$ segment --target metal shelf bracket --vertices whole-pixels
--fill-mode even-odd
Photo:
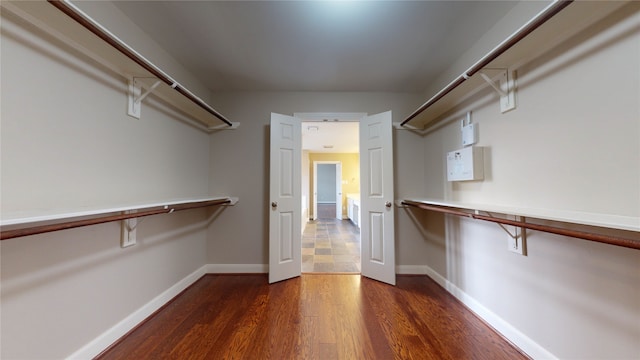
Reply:
[[[502,228],[512,239],[517,240],[524,237],[526,233],[526,229],[523,227],[514,227],[515,233],[516,234],[514,234],[502,224],[496,222],[496,224]],[[524,222],[524,217],[519,216],[515,216],[515,221]],[[494,218],[496,218],[489,212],[484,211],[489,217]],[[481,212],[475,209],[475,212],[478,216]]]
[[[163,81],[158,80],[151,85],[147,90],[143,92],[143,86],[142,82],[138,81],[136,77],[130,77],[128,84],[128,106],[127,111],[128,115],[138,119],[140,119],[141,113],[141,105],[142,101],[158,87]]]
[[[516,75],[514,70],[485,68],[477,73],[482,77],[482,78],[488,84],[497,92],[500,97],[500,104],[501,112],[504,113],[516,108],[515,97],[516,85],[515,81]],[[487,73],[490,71],[497,71],[500,72],[492,77]]]

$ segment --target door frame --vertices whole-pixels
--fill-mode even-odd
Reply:
[[[293,117],[300,119],[302,123],[311,122],[324,122],[328,121],[345,122],[354,122],[361,123],[359,121],[370,114],[363,112],[294,112]],[[313,203],[311,203],[310,207],[314,215],[312,219],[317,220],[317,208],[315,208]],[[309,196],[315,191],[315,185]],[[314,168],[314,174],[316,173]]]
[[[335,195],[336,207],[336,218],[342,220],[342,161],[313,161],[313,186],[312,190],[313,196],[313,220],[317,220],[318,218],[317,206],[318,204],[317,192],[318,188],[317,176],[318,172],[318,165],[325,164],[335,164],[336,184],[336,191]]]
[[[365,174],[364,174],[362,165],[363,163],[363,145],[363,120],[368,119],[383,117],[388,114],[389,120],[388,126],[391,133],[389,139],[382,142],[389,141],[387,151],[383,152],[391,151],[391,155],[382,162],[386,162],[393,163],[393,131],[391,111],[387,112],[369,116],[365,113],[294,113],[294,117],[298,121],[298,127],[303,122],[312,122],[315,117],[316,121],[327,121],[326,119],[339,116],[338,114],[347,114],[348,118],[341,121],[358,121],[360,128],[360,165],[361,169],[360,182],[361,206],[363,203],[363,198],[364,190],[363,183]],[[382,226],[382,228],[386,228],[385,235],[382,237],[388,240],[381,243],[379,239],[376,240],[378,245],[376,249],[384,247],[383,252],[387,254],[382,254],[384,257],[389,259],[390,261],[385,260],[381,262],[378,257],[369,256],[370,260],[378,261],[387,270],[379,271],[373,268],[371,272],[365,270],[363,253],[364,255],[363,241],[369,241],[364,239],[361,224],[361,275],[366,276],[395,286],[395,263],[394,259],[395,247],[394,235],[393,237],[395,223],[393,214],[391,214],[392,221],[390,226]],[[301,273],[301,265],[300,261],[301,253],[301,244],[298,243],[297,255],[298,268],[291,272],[297,273],[288,276],[288,277],[299,276]],[[382,210],[385,212],[389,211],[393,212],[392,205],[394,201],[393,196],[393,185],[391,185],[390,198],[386,201],[386,210]],[[301,156],[298,156],[297,163],[298,175],[302,174],[301,165]],[[270,283],[273,282],[271,278],[272,259],[270,258],[269,270],[270,268],[269,277]],[[393,176],[391,173],[391,179],[383,180],[383,183],[393,184]],[[275,245],[271,235],[270,236],[269,244],[270,249]],[[301,206],[301,194],[299,194],[298,205],[299,211]],[[300,135],[300,141],[302,137],[301,129],[299,129]],[[302,148],[300,147],[299,155],[302,155]],[[356,117],[353,114],[363,114]],[[273,180],[273,171],[271,171],[271,177]],[[316,216],[317,211],[314,211],[314,216]],[[280,280],[286,279],[285,277],[281,277]],[[300,210],[297,215],[301,215]],[[378,214],[383,214],[379,210]],[[300,185],[297,189],[301,190]],[[274,114],[272,112],[272,120]],[[273,146],[271,151],[273,154]],[[296,168],[295,164],[292,168]],[[273,133],[273,126],[271,130]],[[375,241],[371,243],[375,244]],[[386,144],[384,147],[387,148]]]

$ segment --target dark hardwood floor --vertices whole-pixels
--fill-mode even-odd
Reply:
[[[447,292],[426,276],[398,276],[396,287],[391,286],[356,275],[327,275],[305,274],[299,278],[268,285],[266,275],[206,275],[132,332],[101,355],[100,359],[389,359],[528,359],[522,353],[475,316]]]

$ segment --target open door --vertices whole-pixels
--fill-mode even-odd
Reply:
[[[394,285],[396,280],[395,267],[394,215],[392,136],[392,116],[391,111],[362,118],[360,124],[361,221],[361,247],[362,275],[380,281]]]
[[[269,284],[301,275],[301,132],[301,121],[293,117],[272,113],[271,117],[270,138],[270,201],[268,205],[270,209],[269,226]]]

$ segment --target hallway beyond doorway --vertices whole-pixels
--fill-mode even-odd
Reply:
[[[336,209],[336,204],[334,203],[325,203],[321,204],[317,204],[317,208],[318,214],[317,218],[320,220],[323,219],[335,219],[337,218]]]
[[[360,230],[348,220],[339,220],[335,219],[320,219],[308,222],[303,233],[302,240],[302,272],[345,273],[359,273],[361,270],[360,261]]]

